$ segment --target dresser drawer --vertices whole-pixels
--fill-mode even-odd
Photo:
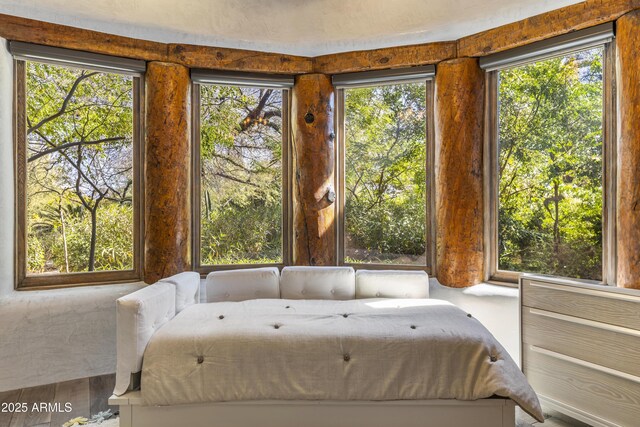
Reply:
[[[549,401],[566,408],[597,424],[607,426],[622,426],[637,427],[640,422],[640,378],[620,373],[530,345],[523,345],[524,373],[535,390],[543,401]]]
[[[563,284],[547,282],[533,279],[523,278],[521,282],[522,302],[523,306],[534,308],[605,323],[633,329],[640,330],[640,296],[614,292],[616,290],[598,290],[599,286],[568,286]]]
[[[606,367],[621,371],[640,377],[640,331],[628,328],[607,324],[533,308],[522,307],[522,321],[524,326],[522,332],[522,340],[525,345],[529,344]]]

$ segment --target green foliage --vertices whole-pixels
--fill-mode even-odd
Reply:
[[[597,48],[560,58],[552,59],[500,72],[499,106],[499,173],[499,268],[503,270],[534,272],[597,280],[601,278],[602,260],[602,71],[603,49]]]
[[[133,81],[131,77],[117,74],[103,73],[27,61],[26,97],[27,131],[27,220],[28,224],[27,251],[29,273],[56,272],[74,272],[108,270],[125,270],[133,268],[132,148],[133,128]]]
[[[282,91],[273,90],[202,85],[201,90],[201,259],[202,265],[277,263],[282,260]]]
[[[27,250],[27,265],[28,271],[36,273],[44,272],[46,260],[45,250],[42,244],[36,235],[31,232],[28,236],[29,244]]]
[[[359,262],[411,264],[426,264],[426,238],[426,88],[424,83],[416,83],[351,89],[345,92],[345,127],[346,131],[345,154],[345,200],[346,258]]]
[[[537,272],[600,280],[602,267],[602,48],[499,72],[499,269]],[[27,171],[27,266],[29,273],[121,270],[133,268],[132,146],[133,124],[133,83],[131,77],[28,62],[27,69],[28,166]],[[426,84],[413,83],[346,90],[345,97],[345,258],[347,262],[426,265],[427,186],[426,143]],[[275,90],[201,85],[201,264],[208,265],[282,262],[282,91]]]
[[[66,238],[69,267],[69,272],[82,271],[87,267],[91,229],[91,216],[81,209],[73,210],[73,204],[62,208],[64,221],[64,234],[59,214],[58,206],[50,206],[43,207],[41,212],[43,216],[37,226],[32,227],[32,233],[29,238],[30,244],[28,248],[42,246],[47,248],[46,261],[33,266],[32,272],[44,272],[53,271],[66,272],[65,243]],[[99,207],[97,229],[96,265],[95,271],[103,271],[124,270],[133,268],[133,217],[131,205],[121,205],[114,203],[106,203]],[[34,262],[30,254],[29,259],[30,264]]]

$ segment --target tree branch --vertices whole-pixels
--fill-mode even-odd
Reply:
[[[66,143],[50,148],[40,152],[28,158],[27,162],[31,162],[46,155],[68,148],[81,145],[97,145],[103,143],[122,141],[126,137],[113,137],[111,138],[106,138],[93,141],[78,141]]]
[[[59,117],[65,113],[72,98],[80,83],[84,80],[95,75],[99,72],[94,72],[86,74],[84,73],[76,79],[67,95],[66,96],[60,108],[56,113],[41,120],[41,121],[27,129],[27,135],[37,130],[45,124]]]
[[[225,174],[221,172],[217,172],[213,175],[223,178],[227,179],[243,184],[249,185],[258,188],[260,187],[258,185],[251,182],[242,180],[232,176]]]

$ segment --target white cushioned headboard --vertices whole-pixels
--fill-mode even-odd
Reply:
[[[321,267],[296,266],[292,267],[286,267],[282,270],[280,284],[280,294],[282,299],[311,299],[344,300],[355,299],[355,273],[352,267]]]
[[[217,271],[209,273],[206,279],[206,302],[241,301],[255,299],[276,299],[280,298],[279,282],[280,274],[277,267],[266,267],[246,269]]]
[[[116,300],[117,320],[117,361],[115,395],[122,395],[130,388],[132,375],[141,372],[143,355],[147,345],[154,332],[176,315],[176,286],[167,282],[158,282]]]
[[[355,277],[356,287],[356,299],[371,298],[429,298],[429,282],[427,273],[423,271],[397,270],[358,270]]]
[[[184,272],[170,277],[161,279],[159,282],[164,282],[174,284],[176,291],[176,315],[185,308],[191,305],[199,303],[200,295],[200,275],[196,272]]]

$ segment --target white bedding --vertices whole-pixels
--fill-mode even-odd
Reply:
[[[542,415],[537,397],[516,365],[505,350],[477,320],[448,302],[431,299],[370,299],[344,301],[263,299],[240,302],[225,302],[191,305],[153,334],[144,354],[141,391],[146,405],[170,405],[217,401],[256,400],[402,400],[444,399],[474,400],[495,395],[511,398],[526,411],[542,422]]]

